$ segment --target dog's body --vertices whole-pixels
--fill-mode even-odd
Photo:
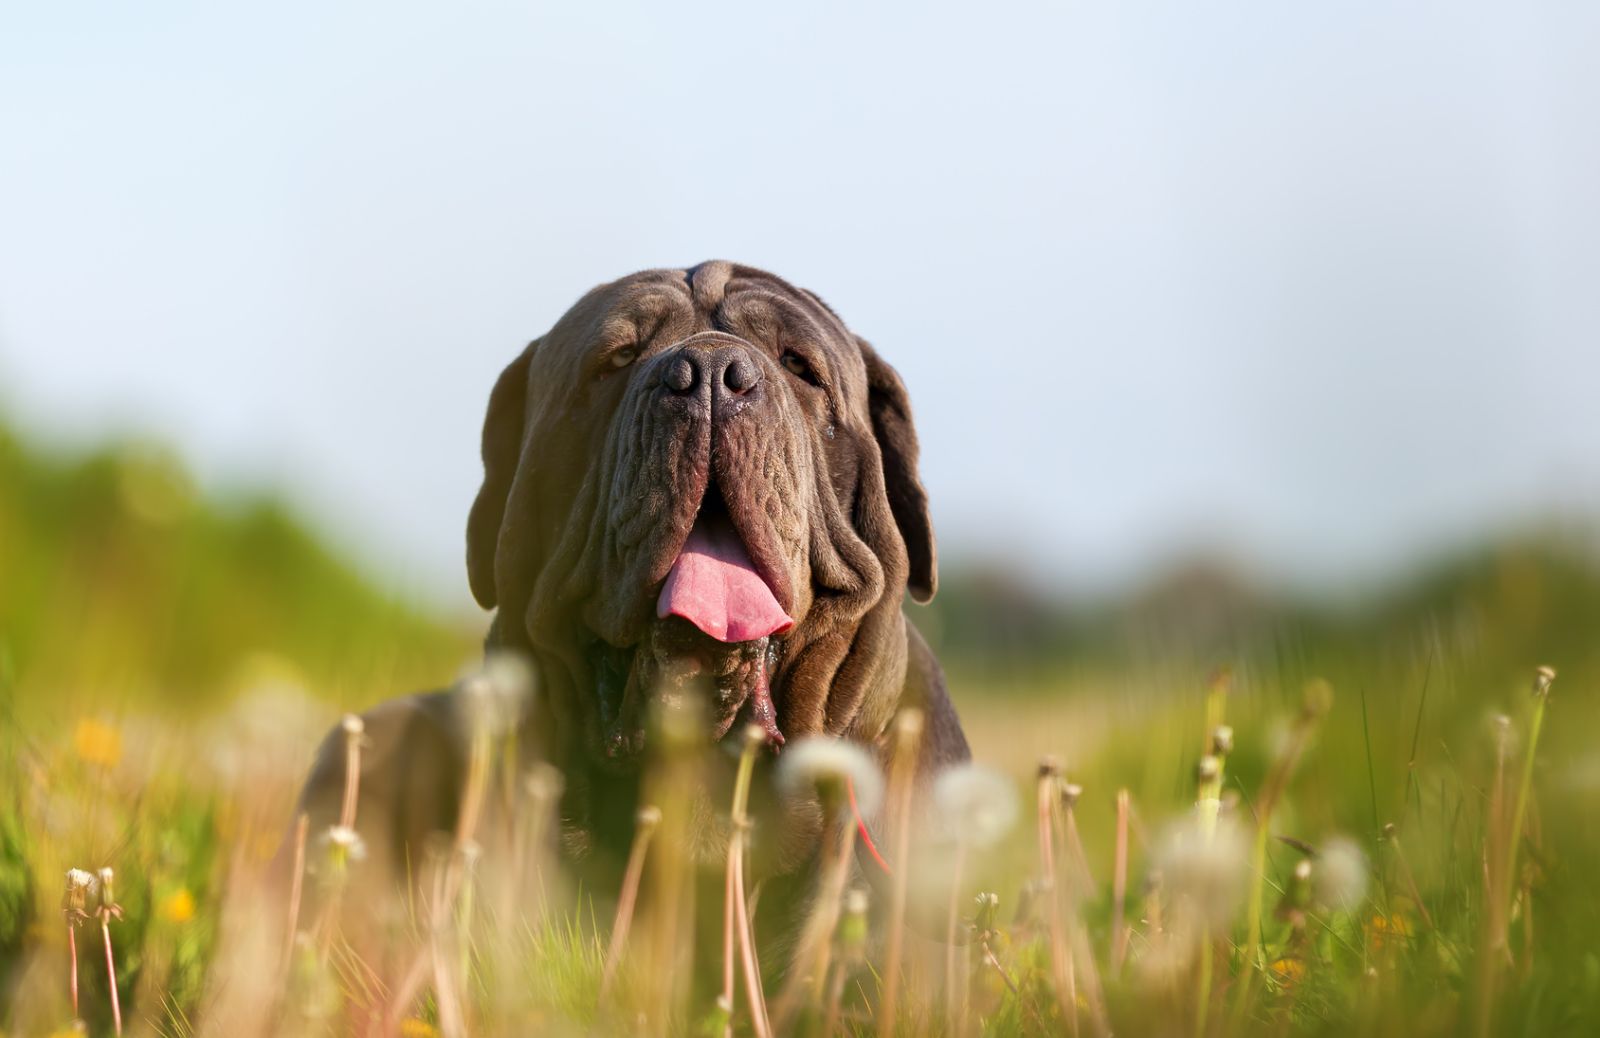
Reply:
[[[906,393],[897,375],[817,297],[757,270],[714,261],[691,269],[644,272],[592,290],[506,369],[493,389],[483,433],[484,481],[469,519],[467,557],[472,590],[483,607],[497,609],[486,648],[529,660],[535,689],[511,724],[519,760],[553,762],[567,778],[561,811],[568,847],[615,863],[626,849],[638,796],[639,759],[649,756],[648,719],[660,701],[693,699],[713,741],[756,724],[773,745],[820,733],[859,742],[887,764],[892,718],[903,705],[917,705],[927,718],[918,769],[924,777],[969,755],[935,657],[901,611],[903,592],[926,601],[937,585],[935,548]],[[468,751],[465,692],[446,691],[390,701],[367,713],[358,827],[375,856],[412,861],[428,833],[454,827]],[[336,732],[323,747],[307,785],[303,805],[316,827],[337,819],[344,780],[344,741]],[[791,872],[815,855],[815,816],[810,825],[791,821],[766,869]]]

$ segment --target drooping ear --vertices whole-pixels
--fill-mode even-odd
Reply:
[[[467,529],[467,564],[470,588],[476,600],[485,610],[496,607],[495,562],[497,545],[511,486],[519,464],[523,440],[530,359],[538,343],[536,339],[500,374],[491,393],[482,433],[483,482],[470,510]]]
[[[906,388],[895,370],[880,358],[868,342],[856,336],[856,340],[866,364],[869,390],[868,405],[874,434],[882,454],[882,466],[891,512],[906,544],[909,560],[908,587],[914,600],[922,604],[931,600],[937,589],[937,551],[926,492],[921,482],[918,469],[919,447]]]

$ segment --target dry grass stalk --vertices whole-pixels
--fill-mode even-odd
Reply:
[[[878,1033],[884,1038],[894,1035],[902,977],[903,944],[908,885],[911,819],[916,760],[922,736],[924,720],[922,712],[914,707],[901,710],[896,720],[888,799],[894,857],[884,977],[878,1016]]]
[[[1063,916],[1061,881],[1056,852],[1055,817],[1061,773],[1060,762],[1054,758],[1045,758],[1039,766],[1036,796],[1040,880],[1045,894],[1052,974],[1057,999],[1069,1023],[1070,1033],[1077,1036],[1080,1025],[1078,1010],[1075,971],[1071,947]]]
[[[98,876],[98,905],[96,913],[100,921],[103,939],[109,994],[112,1009],[115,1034],[122,1035],[123,1026],[115,963],[109,925],[112,918],[120,919],[123,914],[122,908],[115,902],[113,891],[114,872],[110,867],[100,869]]]
[[[748,801],[756,754],[766,742],[765,732],[758,725],[750,725],[744,731],[731,812],[732,830],[728,846],[727,883],[732,893],[732,926],[735,931],[751,1013],[753,1031],[758,1038],[770,1038],[771,1032],[758,968],[755,960],[754,945],[744,881],[744,849],[751,823],[748,813]],[[730,1010],[729,1019],[731,1028],[733,993],[730,985],[722,992]],[[729,950],[725,948],[725,985],[729,980],[727,965]]]
[[[309,816],[303,812],[297,817],[292,847],[291,882],[283,948],[280,967],[280,976],[287,978],[291,969],[298,930],[300,912],[302,903],[309,821]]]
[[[652,836],[661,820],[660,809],[652,806],[645,806],[637,813],[635,833],[625,871],[624,879],[605,962],[599,992],[602,1001],[606,998],[614,981],[631,926],[646,857]]]

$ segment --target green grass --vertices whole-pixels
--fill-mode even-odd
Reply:
[[[1600,827],[1600,712],[1599,571],[1591,551],[1570,538],[1541,534],[1446,561],[1384,594],[1331,607],[1188,590],[1073,611],[1009,598],[1000,619],[958,578],[927,620],[944,657],[977,758],[1013,777],[1023,811],[1007,839],[969,858],[961,904],[983,890],[1000,898],[986,956],[964,947],[968,1031],[1000,1035],[1094,1031],[1099,1012],[1118,1034],[1591,1034],[1600,1032]],[[344,1033],[389,1010],[416,1036],[445,1026],[440,983],[459,999],[473,1034],[720,1033],[720,899],[695,902],[707,925],[667,931],[659,908],[673,845],[670,804],[617,987],[599,997],[616,890],[572,891],[545,864],[546,901],[497,891],[497,875],[530,867],[490,849],[438,933],[415,902],[380,923],[351,921],[299,947],[286,978],[276,933],[289,905],[258,880],[291,824],[290,803],[315,741],[341,709],[449,679],[472,648],[470,635],[376,591],[273,504],[210,502],[149,453],[112,451],[84,459],[44,459],[0,438],[0,847],[0,1035],[46,1035],[71,1028],[63,873],[113,866],[122,917],[109,923],[128,1033]],[[1036,765],[1048,753],[1084,791],[1071,810],[1085,863],[1052,878],[1071,897],[1056,924],[1074,953],[1070,971],[1055,960],[1035,822]],[[862,948],[843,942],[842,1031],[876,1034],[887,926],[875,904]],[[1222,709],[1235,738],[1223,766],[1219,837],[1177,840],[1193,820],[1218,666],[1233,674]],[[911,938],[897,1032],[949,1033],[940,943]],[[1362,850],[1368,882],[1358,903],[1323,905],[1294,867],[1341,836]],[[80,1016],[92,1033],[110,1033],[109,997],[97,922],[79,928]],[[1126,962],[1112,963],[1117,791],[1130,795]],[[927,825],[904,866],[937,917],[948,899],[939,877],[951,851]],[[445,963],[404,1007],[393,1005],[396,980],[419,950],[437,946]],[[1533,754],[1535,668],[1557,668]],[[1255,822],[1277,775],[1283,777],[1254,871]],[[710,975],[684,977],[689,933],[709,934],[698,956]],[[741,986],[731,1016],[736,1033],[752,1033],[748,999]],[[1318,681],[1333,691],[1326,710],[1301,712]],[[767,961],[767,997],[775,997],[782,968]],[[1307,738],[1290,769],[1287,750],[1297,729]],[[799,1029],[815,1031],[821,1007],[811,1007]],[[1077,851],[1061,842],[1055,860],[1075,863]],[[357,862],[348,889],[364,893]]]

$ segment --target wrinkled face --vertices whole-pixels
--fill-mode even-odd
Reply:
[[[915,469],[915,442],[900,381],[815,297],[760,271],[713,262],[688,271],[650,271],[598,288],[585,297],[504,373],[491,401],[484,442],[486,477],[469,525],[469,569],[479,602],[502,610],[495,626],[501,642],[533,651],[559,714],[600,757],[625,761],[641,748],[647,709],[656,699],[695,696],[716,739],[744,720],[761,726],[771,741],[824,730],[841,735],[861,721],[876,689],[905,671],[898,607],[902,588],[932,593],[932,538]]]

